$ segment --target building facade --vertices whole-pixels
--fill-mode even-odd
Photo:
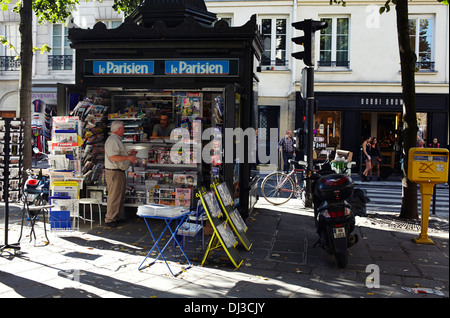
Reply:
[[[380,15],[379,10],[381,5],[373,1],[347,1],[347,6],[329,5],[328,1],[250,1],[206,0],[207,6],[219,16],[237,24],[252,11],[257,14],[264,39],[265,49],[259,76],[259,127],[278,125],[282,137],[284,130],[302,127],[305,116],[305,103],[301,96],[303,62],[292,58],[291,53],[303,50],[289,39],[302,34],[291,26],[292,22],[308,19],[328,21],[328,29],[316,32],[314,44],[315,52],[313,59],[315,66],[315,97],[318,102],[318,107],[314,122],[315,157],[320,158],[336,149],[351,150],[354,154],[353,159],[359,164],[362,136],[372,136],[378,139],[383,155],[383,166],[399,170],[401,149],[400,131],[402,126],[402,110],[403,106],[399,50],[397,36],[395,9]],[[432,0],[409,2],[410,32],[412,45],[418,57],[416,79],[418,138],[424,139],[427,145],[436,137],[442,145],[449,145],[449,105],[448,94],[449,74],[448,7]]]
[[[291,42],[292,37],[302,35],[290,25],[303,19],[327,20],[329,27],[315,35],[315,96],[318,101],[318,111],[315,117],[315,156],[320,157],[336,149],[351,150],[358,162],[361,139],[364,135],[377,136],[385,158],[383,165],[398,169],[400,150],[399,136],[402,123],[402,104],[400,62],[397,38],[395,9],[380,15],[379,8],[383,4],[372,1],[347,0],[347,6],[329,5],[329,1],[279,0],[238,1],[222,0],[205,0],[208,10],[217,14],[217,18],[225,20],[232,26],[243,25],[253,14],[257,14],[257,22],[264,40],[264,50],[256,77],[258,81],[256,86],[258,112],[254,116],[259,128],[278,128],[278,139],[286,129],[295,129],[302,126],[305,109],[301,93],[303,62],[290,57],[292,53],[303,49]],[[435,136],[443,146],[449,144],[449,65],[449,23],[448,8],[435,0],[409,1],[410,31],[412,44],[418,57],[416,77],[417,113],[419,128],[418,137],[423,138],[428,145]],[[84,3],[77,8],[67,26],[61,24],[40,26],[33,20],[33,38],[36,46],[47,44],[52,47],[52,52],[43,54],[35,53],[33,65],[33,80],[32,101],[41,100],[42,109],[32,108],[33,113],[42,121],[46,107],[54,107],[61,114],[67,106],[61,84],[74,84],[74,53],[67,40],[67,31],[72,22],[82,28],[92,28],[97,21],[102,21],[109,27],[115,27],[122,22],[122,17],[111,9],[112,1],[106,1]],[[19,62],[13,58],[15,53],[0,47],[0,112],[4,115],[17,111],[18,99]],[[0,13],[0,33],[16,46],[19,42],[18,17],[11,9]],[[258,139],[270,141],[269,130],[261,131]]]

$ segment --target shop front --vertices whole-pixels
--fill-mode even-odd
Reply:
[[[385,93],[338,93],[316,92],[315,96],[318,101],[318,108],[314,122],[314,158],[322,158],[331,152],[340,149],[353,151],[353,160],[357,163],[356,172],[361,168],[361,146],[363,136],[369,136],[377,138],[383,159],[381,168],[391,168],[396,172],[400,172],[400,162],[402,150],[401,131],[403,126],[402,117],[403,98],[401,94]],[[423,140],[425,146],[431,143],[433,138],[437,138],[442,146],[448,145],[448,120],[449,116],[448,103],[448,95],[436,94],[416,94],[418,133],[418,140]],[[297,118],[302,118],[305,113],[301,96],[297,94]],[[297,126],[301,128],[302,122],[298,122]]]
[[[203,1],[180,1],[175,3],[155,1],[146,1],[117,29],[107,29],[104,24],[98,23],[91,29],[73,28],[69,30],[69,38],[76,53],[76,84],[67,88],[67,97],[71,93],[95,100],[107,109],[105,124],[109,125],[114,120],[124,121],[126,127],[125,140],[127,148],[137,148],[140,163],[128,172],[128,180],[134,188],[130,205],[154,202],[172,205],[181,203],[175,196],[179,188],[190,188],[187,198],[194,204],[196,188],[203,185],[208,188],[213,177],[223,178],[234,193],[242,216],[247,218],[256,201],[258,178],[251,175],[248,157],[252,142],[235,129],[255,127],[253,120],[255,116],[253,87],[255,79],[256,62],[261,56],[262,44],[254,16],[242,27],[230,27],[225,21],[219,21],[213,25],[215,14],[208,12]],[[177,141],[154,136],[155,128],[165,116],[177,131],[178,137]],[[102,140],[89,140],[84,143],[92,149],[101,148]],[[155,199],[150,196],[152,184],[158,184],[159,197]],[[93,187],[102,184],[101,171],[96,178],[90,180]],[[180,161],[174,162],[170,154],[178,150]],[[164,201],[161,196],[164,188],[168,188],[169,197]],[[230,128],[232,133],[224,133]]]

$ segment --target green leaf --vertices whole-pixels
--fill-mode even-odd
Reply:
[[[1,8],[2,11],[4,11],[8,10],[8,6],[5,4],[1,4],[0,8]]]

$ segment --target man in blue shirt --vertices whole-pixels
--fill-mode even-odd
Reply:
[[[292,136],[292,131],[290,130],[286,130],[286,135],[280,139],[278,146],[279,149],[282,154],[283,158],[283,169],[285,172],[289,172],[289,164],[288,160],[293,158],[295,157],[295,153],[294,142]]]

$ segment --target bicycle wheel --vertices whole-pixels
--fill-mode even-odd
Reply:
[[[262,193],[265,199],[270,203],[274,205],[278,205],[283,204],[290,200],[294,192],[295,187],[293,180],[284,173],[279,172],[275,172],[270,174],[263,180],[262,185]]]

